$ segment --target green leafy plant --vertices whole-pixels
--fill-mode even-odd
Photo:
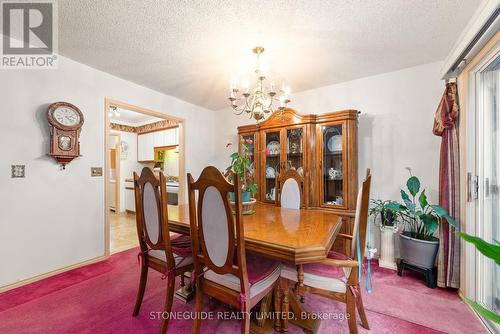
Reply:
[[[258,189],[257,184],[253,180],[253,171],[251,167],[250,152],[248,145],[250,145],[254,142],[250,139],[243,139],[241,142],[241,152],[235,152],[230,155],[231,160],[231,164],[227,167],[225,175],[227,176],[229,182],[232,182],[232,172],[238,176],[239,180],[242,185],[242,191],[250,192],[253,196],[257,193]],[[230,143],[225,146],[228,147],[232,145]]]
[[[496,265],[500,265],[500,242],[496,241],[494,245],[487,242],[480,238],[469,235],[465,233],[459,233],[462,239],[470,243],[474,244],[477,250],[487,257],[495,261]],[[500,324],[500,315],[497,314],[485,308],[479,304],[467,298],[465,298],[467,302],[475,311],[498,324]]]
[[[455,220],[440,206],[428,203],[427,196],[424,189],[420,191],[421,185],[420,181],[417,177],[412,175],[410,168],[406,168],[409,170],[410,176],[406,183],[408,194],[405,190],[401,189],[402,204],[394,201],[392,201],[384,206],[395,213],[401,218],[402,222],[405,226],[405,230],[411,238],[423,240],[437,240],[433,235],[443,218],[452,226],[457,227]]]
[[[381,226],[387,226],[394,226],[396,222],[396,213],[387,206],[392,202],[387,200],[383,201],[379,199],[371,199],[370,204],[369,215],[373,217],[375,223],[380,215]]]

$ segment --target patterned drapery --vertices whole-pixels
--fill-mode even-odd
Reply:
[[[459,169],[459,132],[458,125],[459,109],[457,87],[456,83],[447,83],[446,88],[435,114],[433,133],[442,137],[440,153],[439,184],[439,204],[460,224]],[[455,228],[449,225],[447,221],[443,220],[440,225],[439,233],[440,245],[438,256],[438,286],[445,287],[459,288],[460,278],[460,238],[455,232]]]

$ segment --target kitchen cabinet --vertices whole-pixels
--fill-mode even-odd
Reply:
[[[150,132],[152,133],[139,134],[137,137],[138,143],[137,147],[138,151],[137,157],[138,155],[138,161],[153,161],[154,159],[155,132]]]
[[[137,135],[138,146],[138,161],[142,162],[149,161],[154,161],[154,148],[157,147],[174,146],[179,144],[179,132],[177,127],[158,131],[141,134]]]

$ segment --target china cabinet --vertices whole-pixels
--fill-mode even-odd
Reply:
[[[318,115],[300,115],[292,109],[287,109],[281,113],[277,111],[266,120],[260,123],[237,127],[240,139],[252,139],[253,178],[258,184],[259,192],[255,197],[262,202],[274,203],[277,195],[276,180],[280,172],[289,169],[294,169],[304,177],[305,200],[307,207],[315,207],[335,211],[345,216],[353,217],[355,212],[357,189],[357,130],[358,110],[346,110]],[[350,224],[346,224],[344,232],[350,232]]]

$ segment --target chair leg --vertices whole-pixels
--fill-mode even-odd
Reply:
[[[167,291],[164,308],[162,316],[162,320],[161,324],[160,331],[161,334],[165,334],[167,330],[170,316],[168,316],[168,313],[170,313],[172,308],[174,291],[175,283],[175,276],[173,275],[168,275]]]
[[[283,293],[282,298],[282,333],[288,333],[288,323],[289,301],[289,294],[288,279],[284,278],[280,278],[280,285],[281,283]]]
[[[147,265],[146,265],[144,260],[142,261],[141,262],[141,271],[140,278],[139,287],[133,312],[133,316],[137,316],[140,310],[144,295],[147,281],[148,269]]]
[[[368,330],[370,329],[369,326],[365,311],[362,299],[360,286],[358,284],[358,291],[360,291],[359,295],[356,301],[356,304],[359,315],[362,323],[362,327]]]
[[[249,334],[250,330],[250,308],[247,306],[246,306],[240,311],[245,313],[243,313],[243,318],[241,322],[241,334]]]
[[[193,334],[199,334],[200,332],[201,320],[201,315],[203,300],[201,285],[202,284],[200,279],[196,282],[195,286],[196,290],[195,295],[195,316],[193,328]]]
[[[283,292],[282,291],[282,287],[279,279],[278,281],[278,285],[277,283],[274,289],[274,307],[275,321],[274,326],[277,333],[281,332],[281,316],[282,296]]]
[[[346,312],[348,319],[349,334],[358,334],[357,324],[356,317],[356,302],[355,297],[352,292],[349,288],[347,288],[346,295]]]

